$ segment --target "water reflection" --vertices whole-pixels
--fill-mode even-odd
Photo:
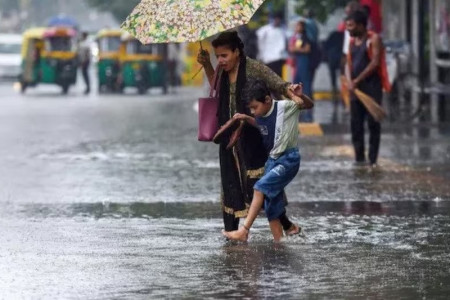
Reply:
[[[296,280],[301,277],[303,266],[301,254],[292,249],[289,245],[277,243],[273,243],[268,240],[257,242],[253,241],[247,244],[231,243],[227,243],[221,248],[221,252],[217,255],[210,257],[209,262],[214,275],[209,278],[211,286],[216,287],[207,295],[215,298],[225,298],[223,297],[258,299],[263,298],[289,297],[295,294],[295,290],[297,287]]]
[[[215,202],[164,203],[147,203],[138,202],[134,203],[94,203],[62,204],[25,204],[12,207],[6,205],[0,211],[0,216],[24,216],[37,218],[78,217],[87,217],[96,219],[109,218],[121,219],[140,218],[144,219],[157,218],[203,219],[221,218],[220,204]],[[361,200],[354,201],[298,202],[288,203],[288,213],[299,217],[315,215],[331,215],[335,214],[348,215],[366,215],[370,216],[377,215],[397,216],[418,215],[450,215],[450,199],[436,198],[431,201],[399,201],[385,202]]]
[[[292,218],[306,228],[307,238],[287,238],[280,244],[273,244],[266,219],[259,218],[252,229],[250,240],[247,244],[226,243],[220,233],[222,223],[218,203],[101,203],[69,205],[65,206],[45,204],[11,206],[5,205],[0,208],[0,267],[7,272],[0,272],[0,288],[5,298],[17,298],[17,290],[21,291],[23,298],[158,298],[185,298],[189,299],[210,298],[245,298],[249,299],[278,298],[401,298],[407,299],[448,295],[448,286],[439,284],[448,282],[450,259],[448,252],[448,241],[450,234],[450,201],[436,199],[435,201],[377,202],[366,203],[362,201],[290,203],[288,209]]]

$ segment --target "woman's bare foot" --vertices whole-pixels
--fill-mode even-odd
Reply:
[[[248,239],[248,229],[247,231],[244,227],[240,227],[238,230],[232,231],[228,231],[222,230],[222,234],[227,238],[231,240],[246,242]]]

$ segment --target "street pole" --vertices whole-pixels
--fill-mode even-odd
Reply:
[[[28,23],[25,21],[27,20],[29,16],[29,12],[30,0],[20,0],[20,12],[21,30],[23,31],[28,27]]]
[[[438,70],[436,62],[436,46],[435,42],[436,32],[435,22],[437,1],[435,0],[430,0],[428,6],[429,4],[429,36],[430,40],[429,42],[430,58],[429,67],[430,77],[430,81],[431,85],[437,84],[438,80]],[[432,122],[438,122],[438,95],[435,93],[430,93],[430,102],[431,118]]]
[[[65,14],[65,0],[58,0],[58,10],[59,14]]]
[[[422,32],[421,26],[422,16],[421,17],[423,5],[421,6],[422,0],[412,0],[412,8],[411,6],[412,14],[412,18],[411,20],[412,24],[411,37],[411,41],[413,56],[413,72],[418,75],[421,80],[423,75],[422,60],[423,51],[422,50],[423,45],[420,44],[423,40],[421,36]],[[411,107],[413,112],[417,111],[419,107],[419,92],[412,92]],[[422,82],[415,82],[415,86],[419,86]],[[416,122],[418,118],[414,118],[414,122]]]

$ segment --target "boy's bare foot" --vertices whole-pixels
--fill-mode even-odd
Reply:
[[[282,226],[279,220],[277,219],[270,221],[269,224],[273,237],[275,242],[280,242],[283,236],[283,231]]]
[[[295,224],[291,224],[293,225],[288,229],[290,230],[285,231],[285,233],[287,236],[300,235],[304,235],[303,230],[301,227]]]
[[[222,230],[222,234],[227,238],[231,240],[246,242],[248,239],[248,232],[244,227],[240,227],[238,230],[232,231],[228,231]]]

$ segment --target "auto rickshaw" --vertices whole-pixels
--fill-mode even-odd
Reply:
[[[98,77],[99,93],[106,91],[118,91],[119,89],[118,79],[120,71],[119,58],[119,50],[121,43],[121,37],[124,31],[105,29],[98,32],[96,40],[98,45],[98,56],[97,71]]]
[[[166,78],[167,63],[166,60],[166,53],[167,46],[164,44],[149,44],[145,45],[127,33],[122,34],[122,42],[120,48],[119,60],[121,69],[121,75],[119,79],[119,82],[122,89],[126,87],[137,87],[139,95],[146,93],[149,88],[156,87],[162,87],[164,95],[167,93],[168,85]]]
[[[69,28],[59,28],[54,27],[50,28],[36,28],[28,30],[23,34],[24,38],[22,46],[22,62],[20,80],[22,94],[29,87],[33,87],[40,83],[55,84],[61,86],[63,94],[67,94],[70,86],[76,83],[78,61],[76,47],[77,49],[76,30]]]

